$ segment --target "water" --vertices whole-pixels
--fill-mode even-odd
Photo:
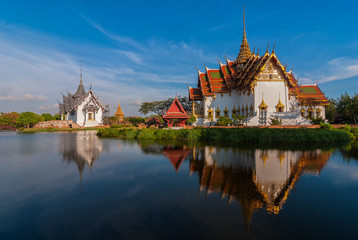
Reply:
[[[98,139],[93,131],[88,132],[20,134],[8,132],[0,134],[0,239],[355,239],[357,234],[358,212],[358,156],[355,148],[301,151],[252,149],[208,146],[187,146],[149,142],[126,141],[114,139]]]

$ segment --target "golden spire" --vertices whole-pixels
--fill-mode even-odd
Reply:
[[[250,58],[251,54],[252,54],[250,49],[249,46],[246,35],[245,20],[245,5],[243,8],[243,37],[239,54],[235,62],[240,64],[244,63]]]
[[[82,62],[81,62],[80,75],[80,84],[82,84]]]
[[[281,101],[280,98],[280,91],[279,93],[279,101],[277,105],[274,107],[276,107],[276,111],[279,112],[280,112],[280,109],[282,109],[282,112],[284,107],[285,107]]]
[[[119,120],[123,120],[124,116],[124,114],[121,109],[120,102],[119,100],[118,105],[118,107],[116,113],[114,114],[117,118]]]
[[[262,94],[262,101],[260,105],[259,104],[259,109],[262,110],[266,110],[268,106],[265,102],[264,100],[263,91]]]

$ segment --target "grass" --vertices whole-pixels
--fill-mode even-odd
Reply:
[[[98,130],[99,129],[94,127],[91,127],[87,128],[83,128],[79,129],[73,128],[31,128],[19,129],[19,132],[22,133],[28,133],[45,132],[60,132],[65,131],[69,132],[76,131],[96,130]]]
[[[282,129],[260,128],[234,128],[230,129],[218,128],[201,128],[176,130],[158,129],[107,129],[98,129],[97,135],[101,137],[112,137],[126,139],[132,139],[143,140],[147,139],[164,140],[195,141],[215,142],[248,143],[252,143],[265,145],[270,144],[314,144],[348,142],[354,138],[352,134],[345,130],[333,129],[309,129],[305,128],[293,129]]]

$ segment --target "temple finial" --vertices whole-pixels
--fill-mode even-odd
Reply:
[[[274,42],[274,46],[272,50],[272,54],[276,53],[274,51],[276,44],[276,42]]]
[[[255,55],[259,56],[259,52],[260,48],[258,46],[257,54]]]
[[[266,53],[269,53],[269,49],[270,43],[268,41],[268,45],[267,48]]]
[[[80,84],[82,84],[82,63],[81,61],[80,74]]]
[[[241,64],[246,63],[252,54],[247,40],[246,33],[246,27],[245,10],[245,6],[243,6],[243,36],[240,51],[237,58],[235,62],[238,64]]]
[[[246,34],[245,21],[245,5],[243,5],[243,33],[246,38]]]

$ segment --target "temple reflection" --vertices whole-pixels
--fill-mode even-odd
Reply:
[[[291,189],[293,188],[302,174],[313,174],[318,175],[327,162],[330,157],[331,153],[323,150],[305,151],[298,151],[276,150],[221,148],[210,146],[190,148],[186,146],[168,146],[162,148],[162,154],[168,158],[177,172],[184,160],[189,158],[189,167],[190,175],[197,174],[199,178],[199,191],[208,195],[214,193],[220,194],[221,198],[226,200],[230,203],[236,200],[240,205],[247,222],[249,222],[254,211],[261,208],[265,208],[269,213],[278,214],[286,201]]]
[[[82,175],[86,164],[91,171],[93,165],[103,150],[103,146],[102,142],[96,135],[96,131],[79,131],[72,133],[65,133],[61,135],[60,145],[61,145],[60,149],[63,157],[63,161],[70,163],[72,162],[76,163],[82,180]]]

